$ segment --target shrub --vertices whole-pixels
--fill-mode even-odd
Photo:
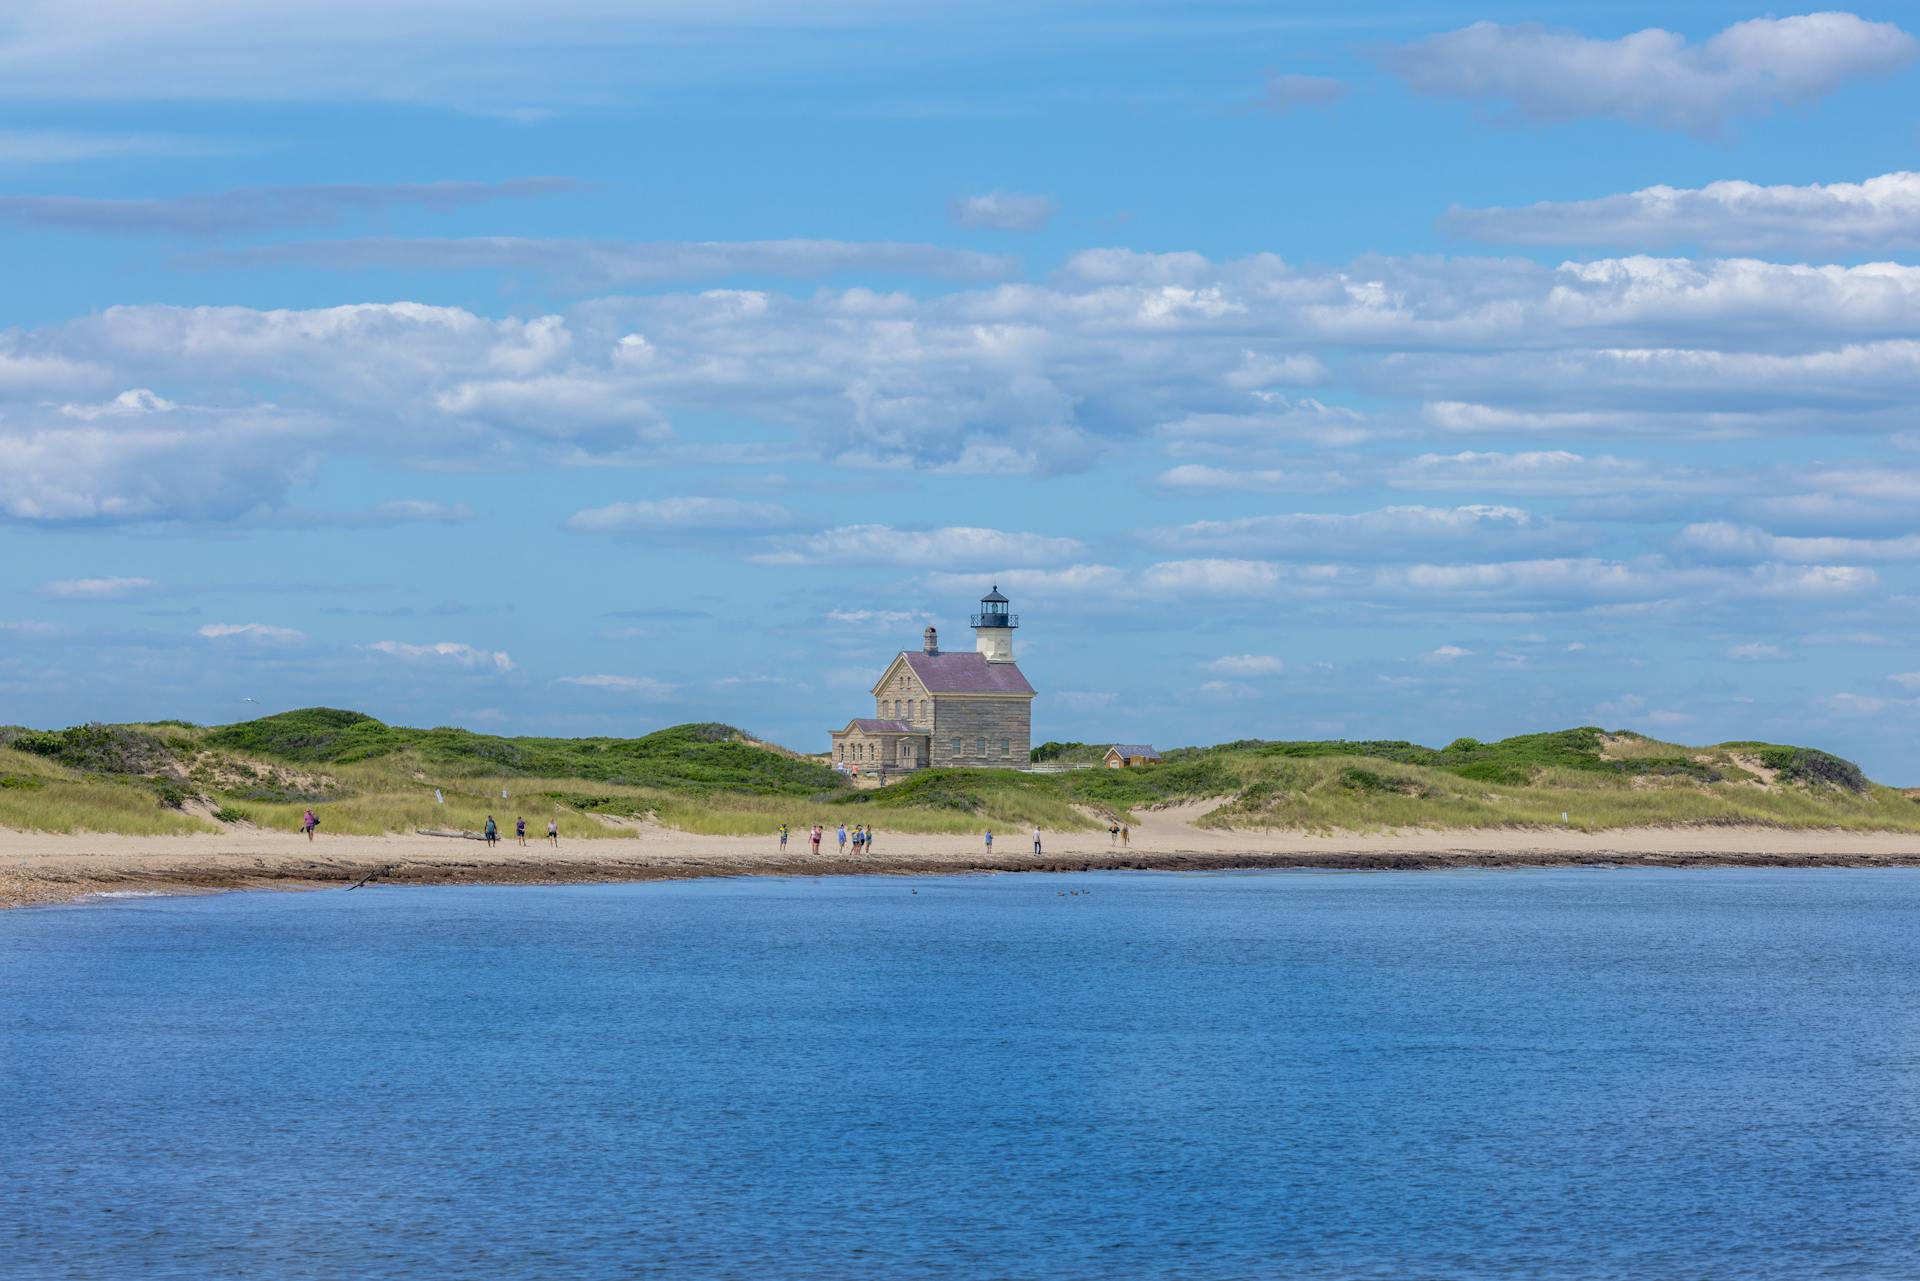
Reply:
[[[166,747],[155,735],[124,726],[91,723],[58,731],[9,730],[0,735],[0,745],[51,759],[74,768],[99,773],[142,774],[164,765],[172,759]]]
[[[1755,754],[1762,765],[1777,772],[1778,779],[1814,786],[1830,785],[1858,794],[1868,791],[1868,782],[1864,774],[1855,763],[1817,749],[1797,747],[1762,745]]]
[[[1527,786],[1532,782],[1533,768],[1518,763],[1493,760],[1486,760],[1453,767],[1451,772],[1462,778],[1495,785],[1513,787]]]
[[[243,821],[248,817],[242,810],[227,806],[219,806],[213,812],[212,817],[217,821],[224,824],[231,824]]]

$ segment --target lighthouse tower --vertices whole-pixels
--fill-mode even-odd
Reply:
[[[1014,662],[1012,634],[1019,624],[1017,615],[1009,613],[1007,597],[999,592],[996,584],[980,602],[980,612],[973,616],[971,622],[976,635],[976,650],[990,662]]]

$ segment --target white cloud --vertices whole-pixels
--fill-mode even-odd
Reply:
[[[783,506],[767,502],[694,496],[618,503],[578,511],[566,521],[567,527],[579,532],[736,531],[775,528],[791,523],[794,515]]]
[[[1243,469],[1194,464],[1183,464],[1160,473],[1156,479],[1159,484],[1177,490],[1245,492],[1315,493],[1348,487],[1351,482],[1338,472],[1279,469]]]
[[[921,611],[904,611],[861,609],[857,610],[834,610],[827,613],[826,618],[830,621],[856,627],[887,626],[934,621],[934,615]]]
[[[734,242],[650,242],[493,236],[489,237],[365,237],[289,242],[205,252],[181,259],[184,265],[232,267],[295,265],[345,269],[531,270],[551,275],[573,288],[600,289],[625,285],[742,275],[813,278],[861,272],[916,275],[972,280],[993,280],[1019,274],[1018,259],[928,244],[800,239]]]
[[[1484,21],[1394,49],[1385,62],[1418,94],[1505,106],[1520,119],[1549,122],[1604,116],[1667,128],[1711,132],[1729,117],[1826,96],[1851,81],[1888,75],[1912,62],[1917,46],[1913,38],[1892,24],[1866,21],[1850,13],[1829,12],[1737,22],[1696,46],[1679,34],[1652,27],[1610,41],[1532,25],[1505,25]]]
[[[1132,594],[1135,589],[1134,576],[1116,566],[1086,563],[1054,569],[1002,568],[986,576],[1005,593],[1017,598],[1030,597],[1045,601],[1094,598],[1118,599]],[[923,584],[929,592],[948,597],[964,598],[979,590],[980,573],[933,572],[924,577]]]
[[[773,549],[751,558],[758,563],[778,565],[849,563],[931,566],[1041,565],[1070,559],[1086,550],[1077,539],[972,527],[950,527],[927,530],[903,530],[881,525],[854,525],[778,541]]]
[[[1428,452],[1388,468],[1387,481],[1393,488],[1433,492],[1472,491],[1487,494],[1572,497],[1586,495],[1611,495],[1622,492],[1695,494],[1732,491],[1736,483],[1723,472],[1660,469],[1644,461],[1607,455],[1586,456],[1561,449],[1510,453],[1469,451],[1446,455]]]
[[[1847,692],[1840,692],[1816,700],[1826,711],[1843,716],[1874,717],[1894,708],[1904,708],[1912,705],[1920,700],[1890,699]]]
[[[449,642],[414,644],[391,640],[382,640],[362,646],[367,650],[406,660],[443,661],[460,667],[472,669],[489,669],[502,673],[514,671],[514,665],[509,655],[502,651],[489,651],[463,643]]]
[[[1637,717],[1644,713],[1646,706],[1645,698],[1637,694],[1624,694],[1613,700],[1596,704],[1593,709],[1596,716],[1604,718],[1622,718]]]
[[[1252,677],[1278,675],[1285,670],[1285,663],[1279,656],[1244,654],[1225,656],[1210,661],[1202,665],[1206,670],[1234,677]]]
[[[1378,432],[1365,413],[1308,399],[1290,401],[1274,396],[1255,395],[1261,407],[1249,413],[1195,413],[1160,425],[1156,431],[1179,452],[1180,446],[1198,442],[1239,447],[1309,443],[1324,446],[1348,446],[1372,439]],[[1229,383],[1248,382],[1250,390],[1289,375],[1323,381],[1329,376],[1326,368],[1310,358],[1290,357],[1284,361],[1262,360],[1253,375],[1243,378],[1244,370],[1228,376]],[[1306,368],[1308,360],[1318,369]]]
[[[1687,525],[1675,539],[1678,549],[1703,558],[1733,561],[1779,561],[1800,564],[1817,564],[1850,561],[1891,561],[1920,560],[1920,533],[1884,539],[1778,536],[1754,527],[1722,522],[1704,522]]]
[[[1024,231],[1034,231],[1043,228],[1058,211],[1058,203],[1054,196],[1016,193],[995,190],[984,194],[957,198],[949,206],[949,217],[954,224],[967,228]]]
[[[1285,113],[1301,107],[1327,105],[1344,98],[1352,90],[1350,85],[1329,77],[1296,73],[1283,73],[1268,76],[1260,96],[1254,104],[1258,108],[1278,113]]]
[[[1288,590],[1317,591],[1339,574],[1336,569],[1326,566],[1290,566],[1255,560],[1224,558],[1198,558],[1156,563],[1145,568],[1137,575],[1138,589],[1148,595],[1247,598],[1268,597]]]
[[[58,598],[98,600],[119,599],[152,589],[157,585],[153,580],[142,577],[100,577],[53,581],[42,584],[37,590],[40,594]]]
[[[1718,181],[1694,189],[1659,186],[1583,201],[1538,203],[1518,208],[1451,209],[1442,223],[1453,234],[1482,241],[1535,245],[1598,245],[1645,248],[1691,245],[1719,253],[1884,253],[1920,249],[1920,173],[1900,171],[1853,183],[1760,186],[1746,181]]]
[[[1894,674],[1888,677],[1889,680],[1903,689],[1920,693],[1920,672]]]
[[[330,222],[350,212],[375,211],[396,205],[444,209],[504,198],[549,194],[578,188],[584,184],[561,178],[540,177],[499,182],[447,181],[424,183],[292,186],[237,189],[219,193],[161,198],[120,198],[12,195],[0,196],[0,216],[31,225],[93,232],[219,235]]]
[[[1464,430],[1654,431],[1668,438],[1745,431],[1893,432],[1920,389],[1920,269],[1887,263],[1838,268],[1634,258],[1544,266],[1520,260],[1370,260],[1341,270],[1295,268],[1268,255],[1217,263],[1200,256],[1103,250],[1077,255],[1052,280],[921,296],[848,288],[795,297],[747,289],[603,299],[562,314],[494,320],[457,308],[391,303],[297,310],[123,305],[58,326],[0,332],[0,515],[23,521],[213,520],[272,509],[325,458],[369,456],[393,463],[517,465],[742,460],[750,446],[712,440],[711,422],[739,423],[764,452],[862,467],[976,474],[1073,471],[1148,437],[1184,460],[1158,477],[1163,488],[1188,492],[1330,492],[1366,479],[1372,463],[1336,452],[1381,434],[1421,428],[1394,413],[1276,396],[1274,383],[1322,377],[1353,380],[1357,394],[1427,400],[1425,427]],[[1476,500],[1507,493],[1603,495],[1728,492],[1715,474],[1562,451],[1420,456],[1387,474],[1395,488],[1466,487]],[[681,442],[674,422],[696,423],[706,444]],[[244,402],[263,387],[275,400]]]
[[[1453,662],[1473,654],[1474,650],[1449,644],[1437,647],[1421,657],[1424,662],[1444,664]]]
[[[1727,657],[1735,661],[1750,662],[1781,661],[1788,657],[1786,651],[1774,644],[1759,642],[1747,642],[1732,646],[1727,652]]]
[[[1244,700],[1256,698],[1262,693],[1258,688],[1243,682],[1220,680],[1209,680],[1198,685],[1198,692],[1213,698],[1233,700]]]
[[[303,643],[307,635],[295,629],[279,626],[256,623],[240,624],[210,624],[200,627],[196,632],[200,637],[216,640],[238,640],[270,645],[287,645]]]
[[[1493,505],[1471,505],[1452,508],[1396,506],[1360,513],[1292,513],[1202,521],[1145,531],[1148,540],[1160,546],[1189,551],[1296,553],[1343,560],[1369,559],[1392,554],[1430,555],[1437,549],[1538,550],[1575,545],[1585,540],[1579,531],[1519,509]]]
[[[644,700],[657,701],[669,699],[677,693],[678,686],[652,678],[621,675],[596,674],[561,677],[555,683],[602,690],[633,696]]]
[[[148,156],[207,156],[229,150],[214,141],[176,135],[154,134],[116,134],[50,130],[13,130],[0,130],[0,166],[8,168]]]

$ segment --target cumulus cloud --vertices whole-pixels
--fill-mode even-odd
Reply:
[[[1717,181],[1695,190],[1661,185],[1585,201],[1543,202],[1516,208],[1452,208],[1442,223],[1453,235],[1486,242],[1533,245],[1599,245],[1645,249],[1690,245],[1712,252],[1746,254],[1777,252],[1851,255],[1910,251],[1920,247],[1920,173],[1901,171],[1853,183],[1760,186],[1746,181]]]
[[[0,219],[36,226],[88,232],[213,236],[334,222],[347,214],[374,211],[397,205],[444,209],[505,198],[548,194],[576,189],[584,185],[566,178],[538,177],[496,182],[458,181],[396,184],[351,184],[242,188],[219,193],[159,198],[118,198],[34,195],[0,196]]]
[[[415,644],[391,640],[381,640],[363,646],[367,650],[403,660],[441,662],[468,669],[481,669],[504,673],[514,671],[514,664],[506,652],[485,650],[465,643],[447,642]]]
[[[1422,655],[1423,662],[1443,664],[1450,663],[1473,654],[1474,650],[1446,643]]]
[[[1920,46],[1897,26],[1838,11],[1739,21],[1696,46],[1679,34],[1652,27],[1611,40],[1533,25],[1506,25],[1484,21],[1391,50],[1384,61],[1415,93],[1501,107],[1520,120],[1546,122],[1603,117],[1673,129],[1710,133],[1730,117],[1821,98],[1854,81],[1888,75],[1910,64]]]
[[[935,621],[935,616],[923,611],[910,611],[859,609],[860,610],[830,610],[825,617],[830,621],[854,627],[883,626]]]
[[[865,272],[990,281],[1019,273],[1018,261],[1004,256],[926,244],[800,239],[736,242],[632,242],[559,238],[492,237],[366,237],[283,243],[201,253],[181,260],[187,265],[256,267],[288,264],[343,269],[513,269],[545,272],[576,288],[594,289],[636,284],[744,275],[809,278]]]
[[[995,564],[1040,565],[1069,559],[1084,552],[1085,546],[1076,539],[974,527],[947,527],[928,530],[903,530],[883,525],[871,524],[842,527],[781,541],[771,549],[751,558],[761,564],[786,565],[833,563],[886,564],[904,566],[985,566]]]
[[[306,640],[305,634],[295,629],[280,626],[257,623],[231,624],[205,624],[195,633],[201,637],[213,640],[237,640],[263,644],[278,645],[298,644]]]
[[[1349,480],[1336,471],[1303,469],[1265,468],[1242,469],[1200,464],[1184,464],[1163,471],[1156,478],[1158,484],[1174,490],[1292,493],[1300,494],[1325,492],[1348,487]]]
[[[1279,656],[1244,654],[1219,657],[1202,665],[1206,670],[1229,676],[1244,678],[1277,675],[1285,671],[1285,663]]]
[[[1920,560],[1920,533],[1882,539],[1835,537],[1800,537],[1775,535],[1755,527],[1722,522],[1704,522],[1687,525],[1676,538],[1676,547],[1700,558],[1733,561],[1780,561],[1801,564],[1813,564],[1852,561],[1895,561]]]
[[[795,296],[739,289],[603,299],[558,315],[493,319],[460,309],[399,302],[296,310],[123,305],[62,325],[0,332],[0,516],[41,521],[209,519],[272,508],[325,457],[369,455],[396,462],[582,463],[742,457],[746,446],[683,443],[674,423],[735,422],[788,438],[787,455],[862,467],[970,474],[1071,471],[1092,466],[1107,450],[1150,439],[1181,460],[1158,478],[1168,490],[1327,493],[1353,484],[1352,459],[1334,454],[1418,425],[1270,389],[1281,382],[1340,377],[1371,398],[1424,400],[1426,423],[1452,431],[1533,430],[1711,436],[1737,430],[1894,432],[1920,389],[1920,268],[1786,266],[1742,260],[1623,259],[1549,266],[1509,260],[1370,260],[1345,269],[1296,268],[1266,255],[1231,261],[1107,250],[1077,255],[1053,279],[919,297],[852,288]],[[1651,467],[1557,452],[1417,458],[1390,482],[1414,489],[1441,473],[1546,477],[1614,495]],[[1665,468],[1652,478],[1673,492],[1713,490],[1713,479]]]
[[[1044,228],[1058,211],[1058,203],[1054,196],[1016,193],[996,190],[983,194],[956,198],[949,205],[949,218],[956,225],[968,228],[1019,231],[1034,231]]]
[[[158,585],[153,580],[143,577],[97,577],[52,581],[42,584],[37,590],[40,594],[56,598],[90,600],[114,600],[147,591]]]
[[[677,693],[679,686],[652,677],[602,674],[560,677],[555,683],[612,692],[649,701],[661,701],[669,699]]]
[[[1724,473],[1684,468],[1660,468],[1642,460],[1607,455],[1587,456],[1561,449],[1514,452],[1465,451],[1452,454],[1425,453],[1390,466],[1386,474],[1387,483],[1397,489],[1436,492],[1472,491],[1485,494],[1569,497],[1616,494],[1624,491],[1693,495],[1735,491],[1739,480]]]
[[[1331,77],[1294,73],[1268,75],[1262,91],[1254,104],[1257,108],[1277,113],[1285,113],[1301,107],[1327,105],[1344,98],[1352,90],[1350,85]]]
[[[778,503],[697,496],[685,496],[664,499],[621,502],[575,512],[566,523],[568,528],[580,532],[740,531],[775,528],[792,523],[794,514]]]
[[[1576,546],[1588,540],[1584,532],[1518,508],[1479,504],[1456,507],[1396,506],[1359,513],[1289,513],[1196,522],[1147,530],[1144,536],[1155,545],[1189,551],[1300,553],[1350,560],[1371,559],[1384,556],[1431,554],[1437,549],[1503,551]]]
[[[1887,678],[1901,688],[1920,693],[1920,672],[1893,674]]]

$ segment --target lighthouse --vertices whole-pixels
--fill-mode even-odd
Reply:
[[[988,594],[980,599],[980,610],[971,620],[976,637],[976,651],[991,663],[1010,663],[1014,661],[1012,633],[1019,625],[1018,616],[1009,612],[1009,600],[994,585]]]

